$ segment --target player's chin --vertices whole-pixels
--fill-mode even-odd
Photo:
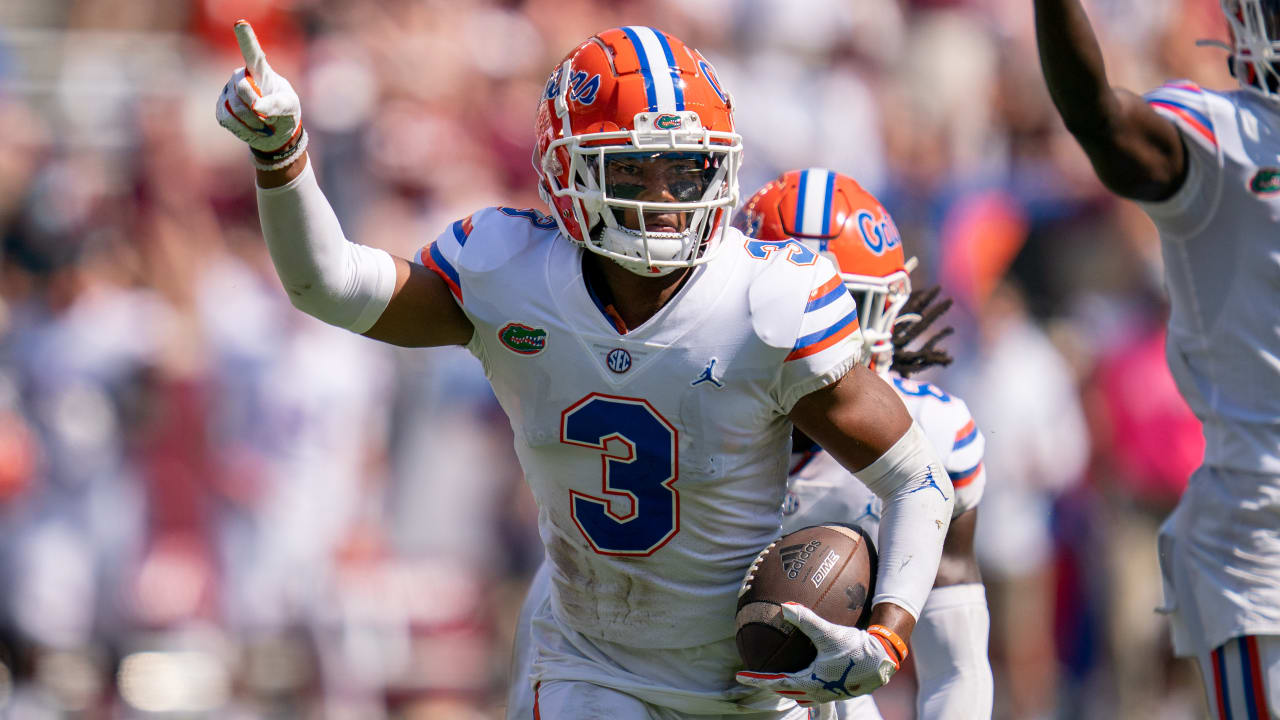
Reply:
[[[687,213],[645,213],[644,220],[645,233],[681,235],[685,232],[688,226]]]

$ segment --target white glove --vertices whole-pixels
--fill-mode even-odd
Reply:
[[[216,115],[220,124],[249,145],[260,168],[279,169],[268,165],[286,165],[306,148],[301,122],[300,100],[288,81],[273,70],[268,63],[251,26],[245,20],[238,20],[234,29],[246,66],[236,70],[224,87],[217,103]]]
[[[868,630],[834,624],[823,619],[807,607],[793,603],[783,603],[782,610],[784,618],[797,627],[813,642],[817,650],[816,658],[809,667],[794,673],[768,673],[748,671],[737,672],[736,679],[742,684],[771,690],[800,704],[825,703],[870,693],[885,684],[898,669],[907,652],[905,644],[891,630],[875,624]]]

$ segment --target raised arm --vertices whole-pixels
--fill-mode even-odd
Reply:
[[[426,269],[380,250],[348,242],[332,209],[320,189],[306,153],[307,135],[301,124],[300,101],[287,80],[271,69],[249,23],[239,20],[234,28],[246,65],[234,73],[218,99],[217,116],[221,124],[249,145],[257,171],[259,211],[263,233],[274,265],[289,298],[297,308],[324,321],[385,342],[407,346],[466,344],[474,331],[468,319],[454,301],[443,280]]]
[[[1080,0],[1034,0],[1036,33],[1042,69],[1052,98],[1067,128],[1083,147],[1102,183],[1120,196],[1137,200],[1156,201],[1168,198],[1182,185],[1186,175],[1186,150],[1177,128],[1158,114],[1139,96],[1127,90],[1112,87],[1108,82],[1100,48]]]

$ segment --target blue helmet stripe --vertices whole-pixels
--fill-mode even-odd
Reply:
[[[835,174],[828,171],[824,194],[824,204],[821,234],[826,235],[831,233],[831,213],[833,201],[833,194]]]
[[[645,81],[646,96],[650,112],[657,110],[656,89],[647,55],[642,42],[637,33],[630,27],[622,27],[624,32],[632,44],[640,63],[641,71]]]

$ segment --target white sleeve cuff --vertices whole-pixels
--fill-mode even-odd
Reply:
[[[914,421],[907,432],[879,459],[855,475],[884,501],[878,541],[879,564],[873,605],[886,601],[893,602],[918,618],[934,582],[941,556],[943,542],[950,523],[954,492],[951,482],[922,429]]]

